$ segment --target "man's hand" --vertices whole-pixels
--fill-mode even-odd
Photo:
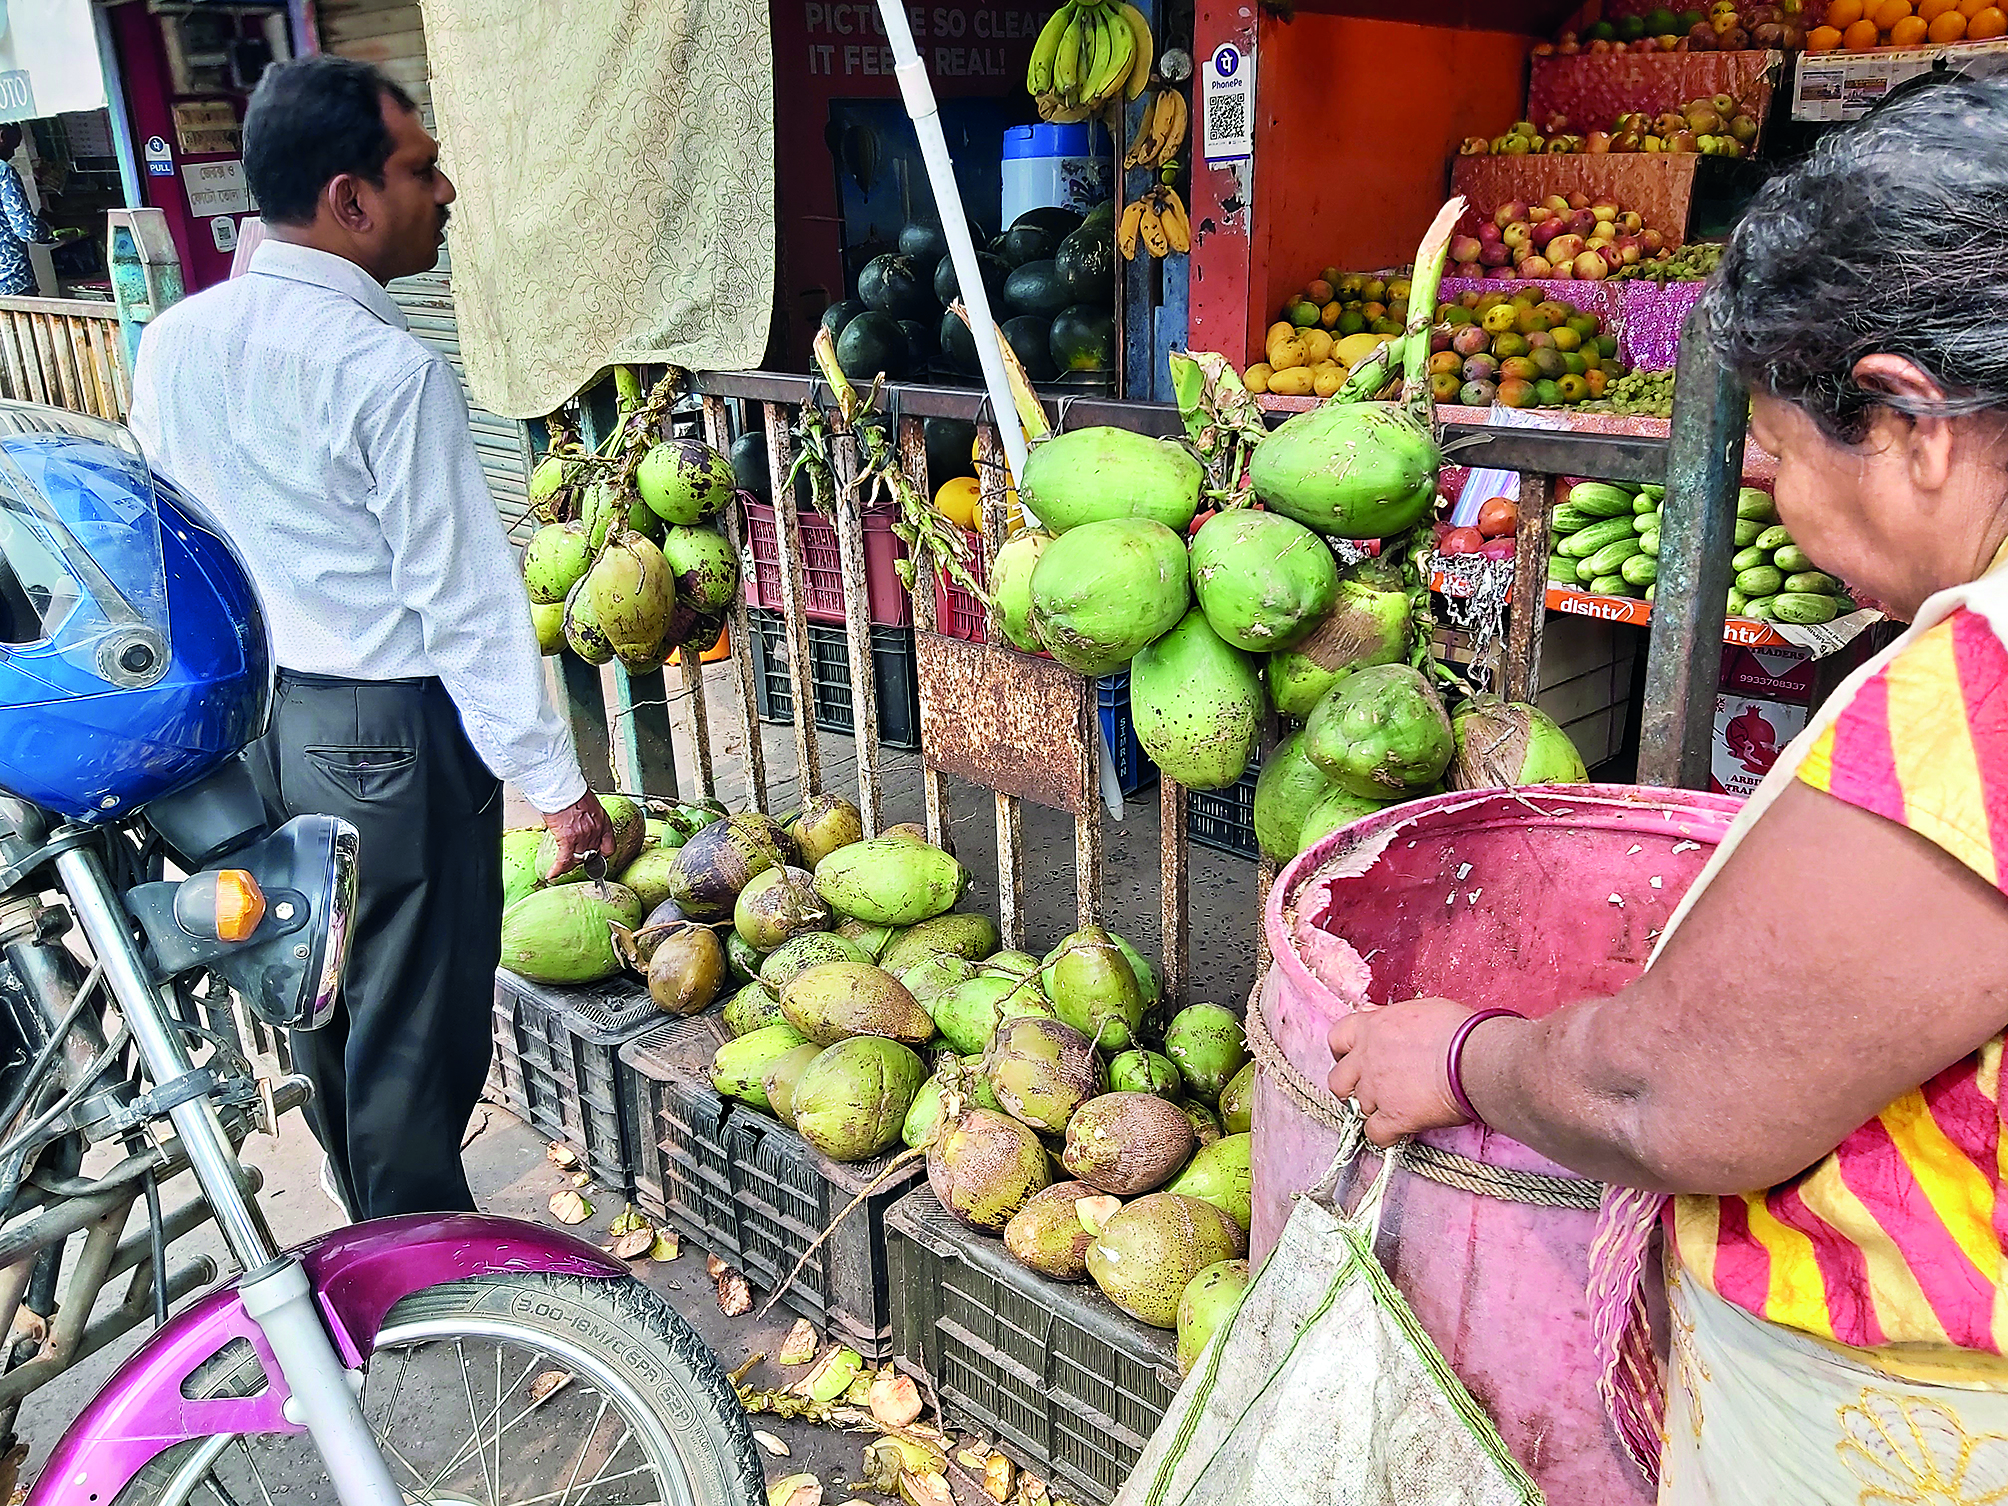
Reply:
[[[1330,1032],[1328,1044],[1336,1064],[1327,1081],[1335,1097],[1354,1099],[1366,1120],[1365,1135],[1374,1145],[1387,1146],[1404,1136],[1431,1129],[1452,1127],[1468,1122],[1451,1095],[1446,1068],[1446,1049],[1457,1029],[1474,1010],[1453,1001],[1437,998],[1410,1000],[1348,1014]]]
[[[610,820],[596,795],[589,791],[579,801],[565,809],[545,815],[545,825],[556,839],[557,857],[554,866],[545,876],[546,880],[554,880],[569,870],[588,853],[596,851],[610,857],[614,848],[614,833]]]

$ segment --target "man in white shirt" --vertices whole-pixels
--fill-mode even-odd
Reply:
[[[325,1030],[295,1036],[295,1058],[317,1087],[310,1115],[342,1203],[355,1217],[473,1208],[459,1147],[490,1062],[493,973],[500,951],[502,780],[513,782],[546,817],[565,869],[581,854],[612,851],[612,831],[548,697],[523,585],[473,449],[465,398],[449,364],[413,337],[383,284],[434,266],[454,192],[409,97],[371,66],[317,55],[268,69],[248,105],[243,164],[268,232],[247,273],[188,299],[151,323],[140,345],[130,423],[153,465],[214,513],[258,582],[281,673],[271,729],[249,755],[275,818],[316,811],[344,817],[361,831],[361,895],[344,1003]]]

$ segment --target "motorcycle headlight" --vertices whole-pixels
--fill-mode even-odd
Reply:
[[[128,892],[127,904],[151,942],[156,972],[163,980],[202,966],[219,975],[268,1024],[298,1030],[320,1029],[332,1014],[348,961],[356,905],[359,839],[354,827],[332,816],[310,815],[294,818],[270,836],[231,853],[228,867],[204,870],[180,881],[141,885]]]

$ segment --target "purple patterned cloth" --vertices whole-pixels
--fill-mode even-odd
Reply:
[[[1645,280],[1615,280],[1596,282],[1445,277],[1438,296],[1448,302],[1467,292],[1515,291],[1528,287],[1538,289],[1544,298],[1564,302],[1600,317],[1619,337],[1621,358],[1640,371],[1670,370],[1675,364],[1680,327],[1700,296],[1703,282],[1672,283],[1664,287]]]

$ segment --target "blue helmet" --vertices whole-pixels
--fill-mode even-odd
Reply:
[[[0,791],[81,822],[115,821],[211,772],[263,733],[271,706],[273,667],[268,635],[250,575],[205,511],[150,471],[129,433],[115,425],[34,405],[0,402]]]

